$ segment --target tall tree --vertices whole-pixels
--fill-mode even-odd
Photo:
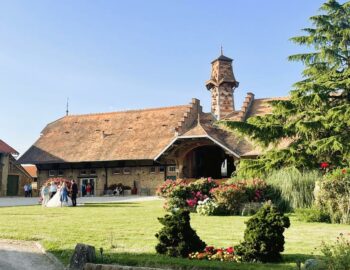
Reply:
[[[301,169],[318,167],[321,162],[328,162],[335,166],[344,166],[349,165],[350,153],[350,18],[350,2],[348,1],[342,4],[335,0],[329,0],[321,6],[319,14],[310,18],[313,27],[302,29],[307,34],[290,39],[295,43],[308,47],[309,52],[290,56],[289,61],[300,61],[304,64],[303,79],[295,84],[288,100],[272,101],[273,112],[269,115],[252,117],[246,122],[224,122],[228,127],[248,137],[265,148],[265,153],[257,160],[244,163],[245,169],[267,171],[286,166],[294,166]],[[287,147],[276,147],[280,142],[287,139],[291,141]]]

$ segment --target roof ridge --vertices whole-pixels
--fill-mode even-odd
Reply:
[[[63,118],[67,118],[81,116],[94,116],[109,115],[123,113],[129,113],[140,112],[156,110],[161,110],[185,107],[189,107],[191,105],[178,105],[174,106],[161,107],[151,108],[137,109],[125,110],[109,112],[94,113],[80,114],[73,114],[65,116],[57,120],[59,120]]]
[[[290,96],[281,96],[279,97],[269,97],[261,98],[257,98],[253,99],[256,101],[257,100],[264,100],[271,99],[269,100],[282,99],[290,99]]]

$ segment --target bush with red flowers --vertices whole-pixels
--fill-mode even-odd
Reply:
[[[194,212],[199,201],[203,201],[207,198],[211,197],[210,190],[213,188],[217,187],[217,184],[210,178],[207,179],[200,179],[194,182],[187,183],[183,180],[168,180],[158,187],[157,192],[158,195],[166,199],[164,207],[166,210],[171,211],[175,209],[186,209]]]
[[[263,202],[268,199],[265,195],[267,187],[266,183],[262,180],[256,179],[257,180],[246,181],[242,181],[230,184],[224,184],[218,187],[211,190],[211,193],[215,201],[218,205],[218,211],[222,214],[239,214],[246,203],[259,202]]]
[[[324,175],[323,179],[317,185],[315,195],[316,206],[324,212],[329,214],[332,223],[339,223],[350,224],[350,168],[343,168],[341,169],[335,169],[328,173]]]

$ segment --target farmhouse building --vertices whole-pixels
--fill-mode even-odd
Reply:
[[[33,180],[31,176],[27,173],[21,165],[17,164],[16,160],[14,156],[18,155],[17,151],[7,144],[4,141],[0,140],[0,196],[16,196],[24,194],[23,186],[27,183],[31,183]]]
[[[234,106],[234,90],[240,85],[233,74],[232,59],[221,55],[213,61],[210,79],[206,83],[206,87],[211,96],[211,112],[203,112],[199,99],[194,99],[187,105],[106,113],[79,115],[67,115],[47,125],[42,132],[40,137],[18,161],[23,164],[35,164],[38,169],[38,181],[39,185],[49,177],[65,177],[76,180],[80,186],[90,183],[93,187],[93,192],[98,195],[103,194],[109,186],[120,183],[131,187],[136,186],[139,192],[154,193],[157,186],[166,179],[212,177],[216,179],[229,177],[235,169],[237,162],[243,158],[256,156],[260,153],[249,141],[238,137],[215,124],[218,120],[229,119],[240,121],[246,121],[249,117],[269,113],[271,109],[269,101],[273,99],[255,99],[254,93],[248,93],[243,104],[237,111]]]

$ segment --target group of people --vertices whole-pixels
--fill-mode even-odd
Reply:
[[[26,183],[23,188],[24,188],[24,193],[25,197],[32,197],[32,187],[31,183]]]
[[[82,187],[82,194],[83,198],[85,196],[89,196],[94,195],[94,188],[93,184],[87,183],[88,184],[83,184]]]
[[[77,202],[76,200],[78,192],[78,187],[74,180],[71,180],[71,182],[67,184],[66,182],[62,182],[58,184],[52,181],[52,182],[45,183],[41,189],[42,206],[51,207],[59,207],[73,205],[71,206],[76,206]]]

